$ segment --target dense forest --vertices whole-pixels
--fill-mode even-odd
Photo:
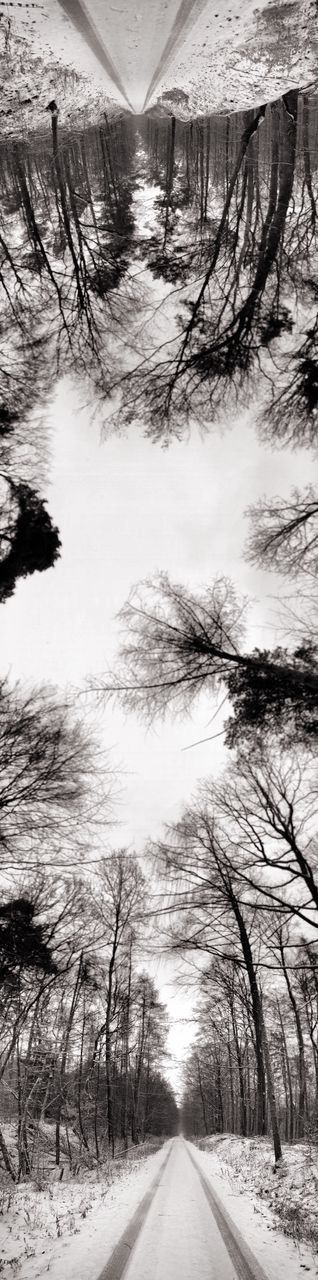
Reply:
[[[1,274],[2,304],[1,371],[2,383],[1,434],[7,441],[14,424],[16,437],[32,406],[47,394],[56,378],[69,369],[89,388],[93,401],[107,402],[107,423],[130,423],[136,413],[154,440],[184,434],[190,416],[209,426],[220,407],[251,394],[257,374],[262,409],[261,428],[275,442],[310,445],[315,439],[316,379],[315,259],[317,230],[315,184],[317,113],[316,99],[294,91],[258,110],[184,124],[173,117],[124,117],[101,121],[100,127],[69,133],[59,125],[58,109],[51,111],[52,130],[25,142],[17,139],[1,142]],[[166,336],[162,339],[161,312]]]
[[[168,1018],[152,980],[143,966],[142,955],[146,942],[147,885],[136,858],[129,851],[110,849],[108,829],[112,810],[112,778],[106,763],[71,705],[64,705],[45,688],[26,693],[3,682],[1,689],[1,813],[2,885],[0,912],[1,1049],[1,1120],[17,1124],[17,1151],[15,1155],[0,1128],[1,1159],[11,1180],[63,1166],[66,1159],[72,1169],[81,1159],[89,1168],[119,1141],[124,1150],[148,1136],[174,1132],[178,1122],[177,1102],[163,1072]]]
[[[122,637],[114,670],[102,672],[89,686],[101,707],[110,699],[148,723],[193,711],[203,690],[210,696],[212,716],[226,706],[221,728],[230,760],[223,779],[205,778],[174,824],[137,854],[113,841],[114,806],[112,768],[102,755],[76,700],[44,686],[29,690],[2,677],[0,689],[0,834],[1,856],[0,945],[0,1162],[9,1181],[99,1164],[109,1154],[178,1132],[197,1138],[212,1134],[272,1135],[276,1165],[285,1143],[318,1140],[317,778],[318,694],[317,610],[318,494],[314,483],[285,497],[262,497],[249,507],[246,562],[284,578],[289,596],[289,635],[281,646],[245,648],[243,600],[230,579],[215,575],[199,593],[162,572],[135,586],[121,612]],[[215,433],[221,409],[229,421],[251,399],[258,405],[254,430],[273,447],[315,449],[318,396],[317,252],[317,101],[293,89],[278,101],[248,112],[183,123],[172,116],[102,118],[100,127],[69,132],[59,124],[57,104],[51,103],[50,129],[25,140],[0,141],[0,245],[1,479],[0,602],[5,606],[23,577],[52,568],[63,554],[62,538],[43,494],[49,472],[46,407],[62,375],[76,379],[94,414],[101,413],[103,438],[140,420],[154,445],[184,438],[194,425]],[[195,1010],[195,1036],[184,1069],[183,1097],[179,1104],[169,1082],[168,1017],[146,958],[159,948],[182,959]]]

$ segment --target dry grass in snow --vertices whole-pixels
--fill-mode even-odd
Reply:
[[[147,105],[153,108],[157,102],[184,120],[194,116],[245,109],[277,98],[289,88],[304,86],[316,81],[318,76],[318,21],[317,0],[257,0],[221,0],[208,3],[201,7],[198,0],[198,17],[185,39],[181,38],[172,56],[165,64],[155,84]]]
[[[51,1280],[60,1280],[64,1273],[71,1280],[95,1280],[109,1257],[165,1157],[159,1142],[155,1140],[131,1150],[114,1161],[104,1161],[99,1170],[83,1170],[74,1177],[64,1171],[63,1180],[21,1182],[17,1187],[7,1181],[0,1191],[0,1280],[10,1280],[14,1276],[29,1280],[35,1280],[49,1273]]]
[[[306,1271],[313,1275],[318,1275],[318,1148],[306,1143],[283,1147],[283,1165],[275,1172],[272,1146],[269,1139],[232,1137],[224,1136],[207,1138],[198,1143],[199,1149],[198,1155],[204,1171],[208,1174],[216,1190],[226,1202],[230,1213],[272,1280],[276,1275],[273,1262],[268,1254],[268,1243],[272,1235],[275,1257],[285,1256],[290,1280]]]
[[[30,5],[22,6],[15,3],[0,5],[0,47],[1,81],[0,121],[1,133],[18,136],[37,129],[49,132],[51,125],[50,113],[45,109],[52,98],[58,101],[60,113],[60,124],[75,128],[99,122],[106,109],[108,115],[118,114],[121,109],[105,79],[104,75],[93,56],[84,44],[81,59],[77,46],[80,38],[70,25],[63,24],[63,15],[56,4],[56,0],[52,0],[52,10],[55,4],[58,20],[54,29],[54,11],[51,15],[51,24],[45,25],[45,11],[41,12],[41,24],[39,18],[40,5]],[[60,26],[62,27],[63,41],[58,39]],[[37,18],[30,18],[34,10]]]

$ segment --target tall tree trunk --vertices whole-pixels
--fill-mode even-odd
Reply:
[[[113,1159],[115,1151],[115,1141],[113,1107],[112,1078],[111,1026],[114,975],[119,929],[121,909],[121,901],[122,881],[120,880],[118,899],[116,906],[115,923],[111,953],[108,970],[108,983],[107,1000],[105,1024],[105,1053],[106,1075],[107,1109],[108,1139],[108,1143],[111,1148]]]
[[[83,1123],[82,1108],[82,1088],[83,1066],[84,1040],[85,1034],[86,1012],[85,993],[84,995],[83,1008],[82,1027],[81,1034],[80,1057],[78,1075],[78,1115],[80,1132],[83,1140],[84,1147],[89,1151],[89,1145],[86,1132],[85,1131]]]
[[[18,1089],[18,1111],[19,1115],[18,1126],[19,1175],[24,1176],[31,1173],[32,1163],[29,1150],[27,1123],[28,1106],[30,1101],[30,1092],[28,1082],[29,1071],[32,1061],[34,1038],[38,1015],[39,1006],[41,997],[41,992],[36,1001],[31,1022],[26,1052],[24,1056],[23,1067],[23,1081],[21,1077],[20,1048],[19,1036],[17,1040],[17,1067]]]
[[[277,1108],[275,1090],[269,1049],[265,1022],[263,1016],[263,1043],[266,1066],[268,1091],[268,1096],[271,1120],[275,1160],[276,1163],[282,1159],[282,1151],[277,1112]]]
[[[306,1098],[306,1074],[305,1051],[304,1040],[300,1014],[298,1006],[291,984],[286,964],[282,935],[280,931],[279,938],[279,944],[282,967],[290,1001],[293,1011],[298,1044],[298,1052],[299,1056],[298,1060],[299,1082],[297,1132],[298,1137],[304,1137]]]
[[[64,1044],[61,1058],[59,1074],[59,1090],[57,1104],[57,1110],[55,1126],[55,1162],[58,1167],[60,1164],[60,1156],[61,1152],[60,1139],[61,1120],[64,1092],[65,1073],[70,1037],[80,989],[82,976],[83,952],[80,957],[78,969],[76,976],[71,1004],[64,1037]]]
[[[14,1183],[16,1180],[16,1174],[2,1130],[0,1126],[0,1152],[2,1156],[4,1165],[7,1172],[11,1178]]]
[[[251,1076],[250,1071],[249,1048],[248,1039],[246,1036],[245,1046],[246,1068],[246,1087],[247,1109],[247,1134],[249,1135],[253,1133],[254,1125],[254,1120],[251,1096]]]
[[[284,1042],[281,1036],[280,1045],[281,1063],[283,1084],[285,1099],[285,1140],[289,1142],[290,1122],[290,1110],[288,1088],[285,1054]]]
[[[141,1027],[139,1049],[136,1059],[135,1080],[133,1094],[132,1134],[132,1140],[135,1145],[138,1145],[139,1137],[139,1118],[140,1096],[143,1061],[145,1041],[146,1017],[146,994],[143,990],[142,1003],[142,1010]]]
[[[266,237],[263,231],[256,272],[253,284],[248,296],[241,309],[236,334],[238,340],[248,326],[249,330],[259,296],[264,290],[266,282],[276,257],[279,244],[283,236],[288,208],[293,188],[296,152],[297,120],[297,108],[298,92],[296,91],[291,103],[291,94],[284,96],[286,108],[286,115],[284,119],[285,148],[281,147],[281,154],[279,168],[279,186],[277,202],[267,229],[265,223]],[[288,99],[292,107],[294,114],[290,113],[286,104]]]
[[[289,1100],[289,1127],[288,1138],[291,1143],[294,1139],[294,1103],[292,1082],[289,1057],[284,1029],[283,1021],[279,1004],[277,1000],[277,1005],[280,1024],[285,1061],[288,1086]]]
[[[226,226],[232,198],[240,171],[251,139],[265,115],[265,106],[261,106],[252,120],[246,127],[243,132],[236,161],[228,187],[222,214],[214,244],[212,258],[191,312],[191,318],[186,328],[174,376],[175,382],[181,368],[188,343],[196,323],[197,316],[205,293],[217,263]]]
[[[311,223],[313,231],[315,230],[316,218],[317,217],[316,204],[313,188],[312,180],[311,163],[309,137],[309,100],[306,94],[303,97],[303,152],[304,162],[305,182],[307,189],[311,207]]]
[[[207,215],[208,197],[209,187],[210,165],[210,121],[211,120],[207,119],[205,128],[206,144],[206,155],[205,178],[204,205],[204,221],[207,222]]]
[[[23,1087],[21,1075],[20,1040],[18,1036],[16,1048],[17,1064],[17,1083],[18,1105],[18,1180],[22,1177],[30,1174],[31,1170],[28,1147],[25,1115],[23,1111]]]
[[[99,1095],[100,1073],[101,1050],[102,1046],[102,1043],[100,1039],[99,1044],[98,1052],[96,1056],[96,1083],[95,1094],[94,1117],[94,1127],[95,1141],[96,1157],[99,1161],[100,1150],[99,1152],[98,1124],[98,1107]]]
[[[257,1074],[257,1081],[256,1132],[263,1136],[266,1132],[266,1078],[264,1060],[262,1003],[256,976],[251,948],[243,916],[236,897],[229,886],[229,899],[238,926],[243,954],[251,993],[252,1008],[255,1037],[255,1047]]]
[[[221,1078],[220,1060],[218,1057],[216,1068],[217,1093],[218,1105],[218,1131],[222,1133],[224,1132],[224,1114],[222,1093]]]
[[[196,1059],[198,1078],[199,1089],[201,1101],[203,1121],[205,1134],[207,1137],[208,1133],[208,1126],[207,1121],[205,1100],[203,1088],[201,1075],[199,1055],[196,1053]]]
[[[247,1114],[245,1092],[243,1064],[240,1045],[234,1010],[234,1008],[231,1004],[231,1017],[234,1041],[237,1059],[239,1082],[240,1106],[240,1131],[243,1137],[247,1135]]]
[[[234,1097],[233,1074],[232,1051],[231,1046],[230,1039],[228,1036],[227,1046],[229,1066],[230,1095],[230,1111],[229,1124],[230,1132],[235,1133],[235,1108]]]
[[[57,119],[52,115],[52,140],[54,164],[62,211],[64,228],[69,249],[73,263],[77,289],[77,293],[80,311],[84,309],[84,295],[77,249],[74,243],[72,232],[71,221],[68,208],[67,200],[66,183],[58,145]]]
[[[131,982],[132,970],[132,940],[131,938],[129,952],[128,977],[126,1004],[125,1048],[125,1064],[124,1068],[125,1078],[124,1113],[123,1132],[124,1130],[124,1149],[128,1150],[128,1112],[129,1090],[129,1047],[130,1025]]]
[[[171,127],[169,139],[167,162],[166,187],[165,199],[166,203],[164,231],[163,248],[165,250],[169,226],[169,218],[171,206],[171,201],[173,186],[174,154],[175,154],[175,137],[176,121],[174,115],[171,120]]]

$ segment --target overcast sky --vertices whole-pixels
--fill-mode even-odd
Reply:
[[[251,600],[248,643],[269,644],[281,638],[275,627],[275,597],[283,587],[277,576],[258,573],[242,560],[247,527],[243,511],[261,493],[286,495],[294,483],[300,485],[310,482],[313,461],[307,453],[271,452],[260,445],[247,418],[236,419],[234,429],[200,438],[196,432],[188,442],[174,443],[167,451],[149,442],[137,430],[101,444],[99,421],[91,422],[71,381],[59,385],[49,414],[52,445],[51,479],[45,494],[53,521],[59,526],[63,552],[54,569],[19,582],[14,595],[1,610],[1,671],[31,682],[49,681],[61,687],[83,688],[87,675],[100,673],[115,656],[118,628],[115,616],[135,582],[159,569],[167,569],[175,580],[188,583],[192,588],[204,586],[217,574],[226,573]],[[97,717],[100,736],[120,777],[114,839],[117,846],[128,843],[140,851],[147,836],[158,836],[165,821],[174,819],[188,800],[199,778],[223,768],[226,756],[222,738],[185,751],[189,744],[221,728],[221,719],[208,726],[216,704],[203,697],[192,720],[158,725],[150,732],[133,717],[124,717],[118,710],[89,708]],[[179,1058],[191,1032],[178,1019],[188,1015],[190,1005],[168,987],[169,973],[158,959],[154,964],[163,1000],[168,998],[174,1023],[169,1045]],[[82,711],[86,704],[82,698],[78,701]]]

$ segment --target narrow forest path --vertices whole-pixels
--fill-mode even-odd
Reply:
[[[291,21],[290,0],[260,0],[256,9],[254,0],[224,0],[216,6],[211,0],[36,0],[22,5],[21,0],[8,0],[0,17],[0,38],[5,73],[1,107],[2,127],[9,133],[15,127],[28,129],[40,126],[47,101],[53,97],[59,100],[60,122],[100,119],[104,109],[111,115],[128,108],[137,114],[150,109],[157,114],[170,113],[185,121],[210,113],[245,109],[275,99],[291,87],[314,86],[318,83],[318,47],[317,0],[293,0]]]
[[[224,1210],[195,1159],[195,1149],[182,1138],[174,1138],[156,1178],[133,1220],[128,1226],[113,1254],[98,1278],[102,1280],[150,1280],[193,1280],[196,1276],[203,1280],[267,1280],[264,1272]]]
[[[83,38],[87,46],[91,51],[128,106],[131,106],[119,73],[103,41],[100,30],[95,25],[93,18],[95,5],[91,3],[88,11],[81,0],[59,0],[60,7]]]
[[[167,110],[176,111],[183,118],[220,109],[237,109],[278,97],[283,90],[316,81],[318,73],[318,45],[316,0],[294,0],[291,23],[289,0],[273,5],[270,0],[260,0],[257,9],[253,0],[224,0],[216,9],[211,0],[58,0],[61,9],[101,65],[120,97],[138,114],[163,97]]]
[[[86,5],[80,0],[59,0],[60,6],[79,32],[122,96],[135,112],[141,112],[153,86],[176,48],[189,32],[192,24],[206,6],[207,0],[147,0],[147,4],[142,0],[133,4],[128,0],[117,0],[112,4],[103,0],[88,0]]]

